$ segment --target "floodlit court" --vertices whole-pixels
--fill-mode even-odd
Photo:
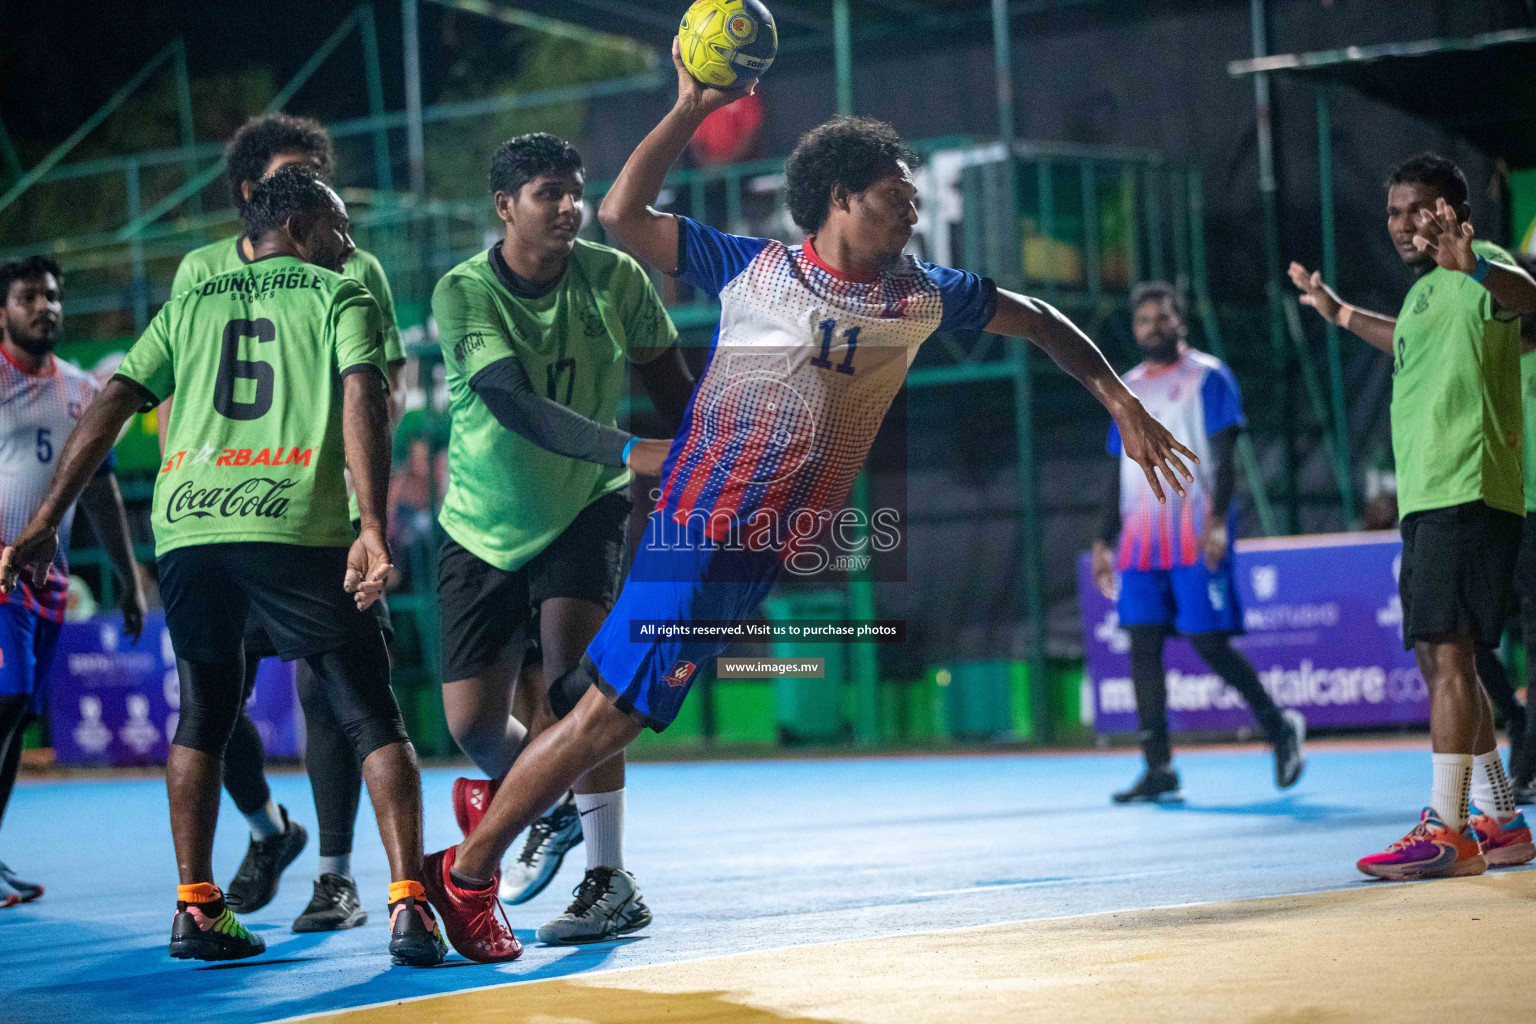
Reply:
[[[1536,942],[1536,873],[1510,868],[1472,878],[1403,884],[1366,881],[1353,861],[1395,839],[1419,810],[1428,770],[1421,740],[1315,744],[1302,783],[1282,795],[1272,788],[1270,754],[1258,746],[1180,754],[1186,804],[1112,807],[1107,797],[1139,769],[1134,753],[905,757],[633,764],[626,857],[656,917],[653,926],[621,941],[568,949],[537,946],[532,930],[562,909],[580,875],[580,846],[543,896],[507,912],[527,952],[512,965],[473,965],[454,954],[437,970],[388,966],[385,861],[366,808],[359,823],[355,869],[370,921],[354,931],[300,937],[287,928],[308,898],[314,845],[289,870],[276,901],[248,919],[269,949],[250,961],[208,966],[171,961],[165,949],[175,874],[159,778],[21,783],[6,824],[28,838],[25,867],[48,885],[46,897],[0,917],[0,1020],[218,1021],[234,1024],[318,1016],[348,1022],[890,1021],[1139,1020],[1342,1021],[1460,1010],[1470,992],[1496,1005],[1525,986],[1518,953]],[[425,772],[428,850],[457,840],[447,801],[454,769]],[[214,863],[221,881],[234,872],[247,837],[226,798]],[[275,794],[303,822],[315,820],[306,779],[290,772],[273,777]],[[1436,976],[1456,978],[1453,986],[1428,984],[1422,936],[1435,936]]]

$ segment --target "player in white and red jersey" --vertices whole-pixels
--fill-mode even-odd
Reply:
[[[38,508],[53,472],[56,454],[100,387],[91,375],[53,355],[62,326],[61,275],[58,265],[46,256],[0,265],[0,544],[14,540]],[[67,556],[73,509],[60,524],[58,550],[44,587],[35,588],[28,581],[9,593],[0,592],[0,816],[4,813],[18,772],[23,734],[30,719],[41,711],[45,682],[65,610],[68,586]],[[79,500],[124,582],[122,604],[125,633],[136,641],[143,628],[144,596],[134,562],[125,513],[109,460]],[[0,862],[0,907],[42,896],[43,886],[21,880]]]
[[[1123,448],[1117,425],[1110,428],[1109,453],[1119,456],[1118,499],[1112,494],[1093,552],[1094,577],[1102,592],[1117,600],[1119,624],[1130,635],[1130,656],[1146,770],[1136,783],[1112,797],[1117,803],[1177,798],[1180,781],[1171,766],[1163,647],[1170,632],[1186,637],[1209,667],[1243,696],[1275,749],[1276,784],[1283,789],[1295,784],[1303,768],[1304,721],[1296,710],[1281,712],[1262,685],[1251,663],[1231,645],[1231,637],[1245,631],[1233,573],[1232,542],[1236,519],[1234,503],[1236,438],[1246,424],[1236,379],[1219,359],[1189,347],[1183,298],[1166,282],[1145,282],[1131,292],[1132,331],[1145,359],[1124,378],[1152,415],[1201,458],[1186,492],[1160,502]],[[1111,551],[1118,533],[1118,557]]]
[[[454,946],[470,959],[497,959],[510,930],[496,915],[496,873],[507,845],[584,772],[621,749],[646,725],[660,731],[672,721],[691,683],[725,643],[631,635],[631,620],[741,620],[751,613],[826,514],[838,511],[920,344],[938,329],[977,330],[1032,338],[1114,413],[1130,452],[1160,490],[1157,472],[1177,491],[1190,474],[1176,453],[1189,454],[1120,381],[1093,343],[1052,307],[999,289],[985,278],[920,262],[902,254],[917,220],[910,154],[890,126],[863,119],[839,118],[806,134],[785,166],[789,212],[810,237],[803,246],[734,236],[651,209],[669,169],[705,116],[752,90],[725,92],[700,85],[684,70],[673,46],[680,90],[676,106],[636,149],[602,204],[600,219],[612,238],[639,258],[721,299],[721,321],[709,360],[663,468],[664,489],[621,595],[580,665],[550,685],[551,705],[561,721],[534,740],[510,769],[482,821],[462,843],[427,857],[424,882]],[[618,905],[620,895],[594,891],[578,898]]]

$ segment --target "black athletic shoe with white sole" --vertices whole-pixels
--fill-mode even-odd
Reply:
[[[251,840],[246,856],[224,895],[228,908],[238,914],[250,914],[266,906],[276,896],[281,874],[297,857],[307,844],[307,832],[303,827],[289,818],[285,807],[279,806],[285,825],[285,831],[265,840]]]
[[[1281,713],[1285,721],[1286,730],[1274,747],[1276,786],[1283,790],[1294,786],[1302,774],[1305,764],[1304,744],[1306,729],[1305,718],[1296,710],[1287,710]]]
[[[538,941],[547,944],[577,944],[607,941],[643,928],[651,923],[652,918],[632,875],[623,870],[598,867],[587,871],[582,881],[574,891],[575,898],[563,914],[539,928],[537,932]]]
[[[1176,802],[1183,799],[1179,777],[1169,766],[1149,767],[1131,788],[1112,794],[1112,801],[1120,804],[1136,802]]]
[[[292,929],[296,934],[342,930],[358,927],[366,923],[368,916],[360,901],[354,880],[349,877],[328,872],[320,876],[313,884],[314,889],[312,898],[302,914],[293,922]]]

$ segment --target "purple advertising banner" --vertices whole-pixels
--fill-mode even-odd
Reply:
[[[1265,688],[1281,707],[1299,710],[1311,726],[1344,728],[1427,723],[1429,711],[1427,691],[1410,652],[1403,650],[1397,580],[1402,542],[1395,531],[1238,541],[1234,567],[1247,633],[1234,643],[1253,663]],[[1085,630],[1087,674],[1093,685],[1096,730],[1100,733],[1136,732],[1136,703],[1130,675],[1127,634],[1120,629],[1114,602],[1104,597],[1093,584],[1088,554],[1079,561],[1079,590]],[[1242,698],[1206,667],[1187,642],[1173,638],[1166,647],[1169,723],[1173,731],[1236,731],[1256,726]]]
[[[144,632],[136,645],[123,636],[121,616],[103,616],[63,625],[48,681],[48,716],[57,763],[69,765],[115,766],[163,764],[179,717],[180,691],[174,656],[162,612],[147,614]],[[294,666],[270,657],[262,661],[248,708],[270,757],[298,757],[302,748],[302,718],[294,688]]]

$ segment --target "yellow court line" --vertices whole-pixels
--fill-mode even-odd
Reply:
[[[812,945],[585,974],[564,979],[506,984],[301,1018],[348,1024],[749,1024],[788,1020],[918,1024],[1046,1019],[1052,1021],[1206,1021],[1305,1024],[1464,1016],[1469,1005],[1506,1006],[1516,1019],[1529,1010],[1523,952],[1536,948],[1536,871],[1504,871],[1476,877],[1403,885],[1368,883],[1340,891],[1080,916]]]

